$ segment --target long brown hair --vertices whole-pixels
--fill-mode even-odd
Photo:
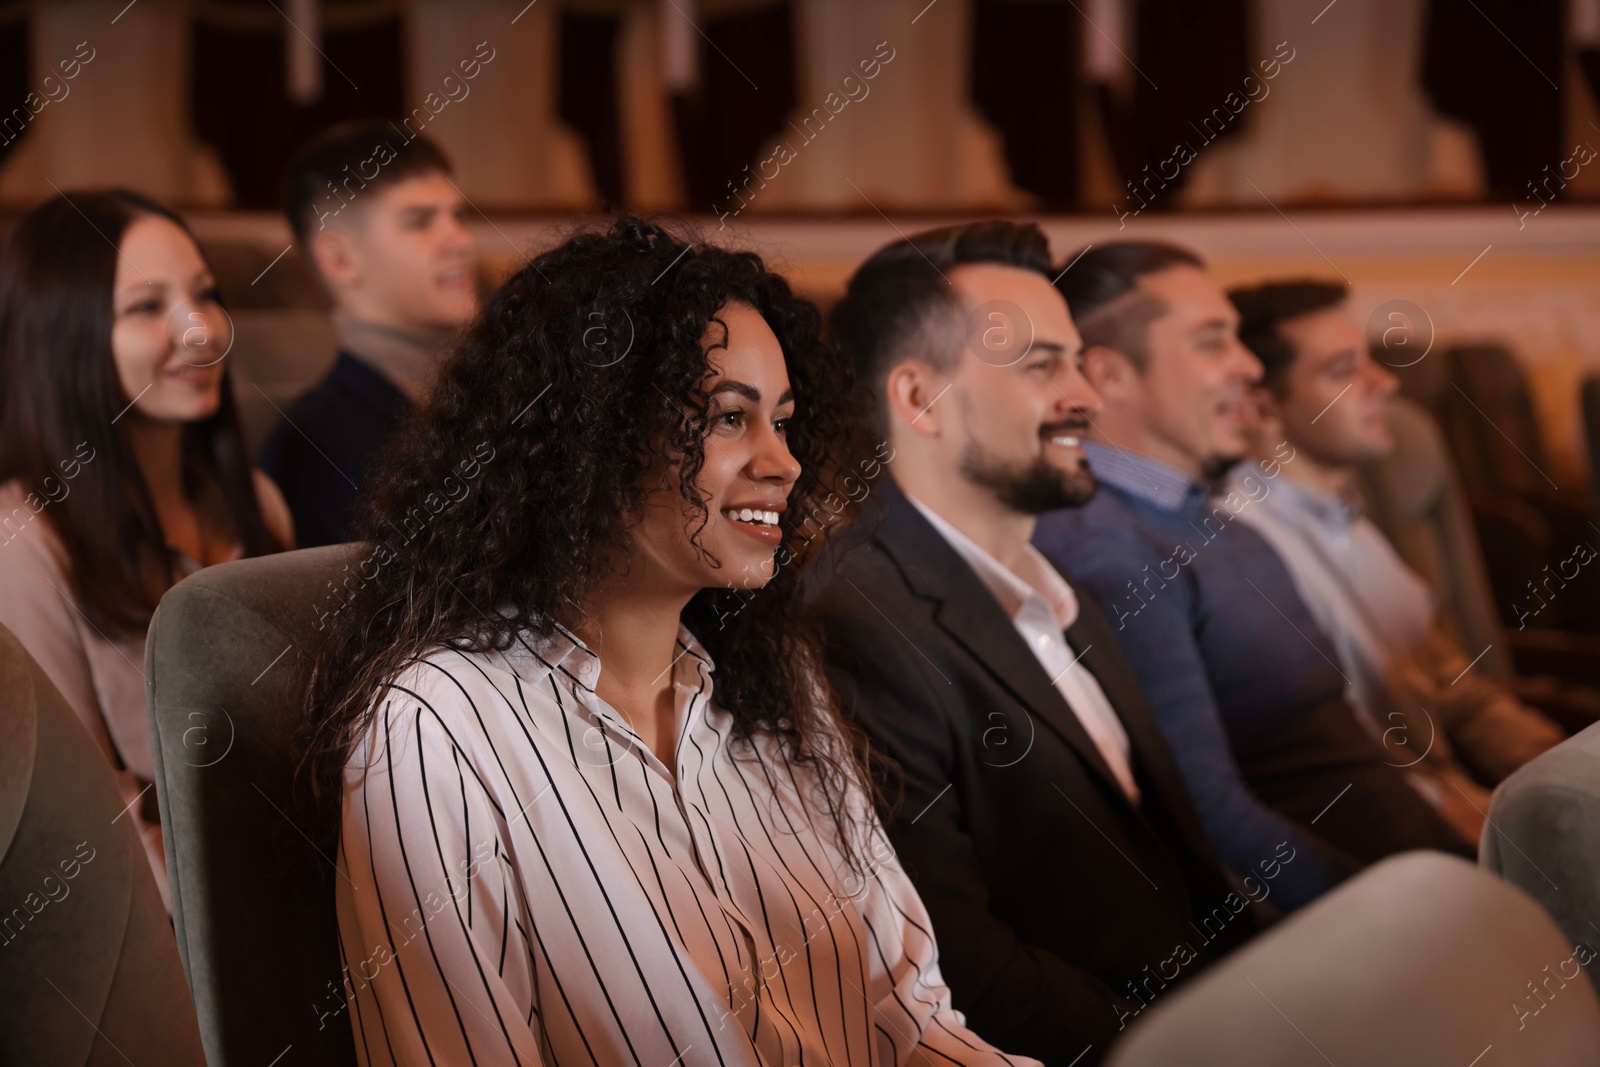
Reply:
[[[61,193],[21,216],[0,247],[0,484],[15,479],[50,501],[37,515],[49,523],[65,545],[76,603],[93,624],[110,635],[143,631],[160,597],[175,581],[174,562],[149,492],[129,442],[114,421],[134,399],[122,394],[112,353],[113,291],[120,244],[129,226],[143,215],[164,217],[189,232],[180,218],[161,204],[134,191],[114,190]],[[197,501],[216,490],[248,557],[278,550],[262,520],[225,365],[218,410],[212,416],[183,425],[181,438],[182,486],[187,497]],[[77,477],[63,487],[63,465],[70,462]],[[65,489],[57,500],[52,483]]]

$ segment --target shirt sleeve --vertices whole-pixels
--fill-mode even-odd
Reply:
[[[1460,760],[1491,785],[1501,781],[1520,766],[1563,741],[1567,733],[1539,711],[1526,705],[1499,683],[1472,670],[1467,654],[1436,627],[1426,648],[1419,653],[1420,670],[1429,683],[1419,703],[1433,703],[1443,731]]]
[[[1190,620],[1191,595],[1186,574],[1161,595],[1145,602],[1135,617],[1122,611],[1116,636],[1142,687],[1149,707],[1175,757],[1201,817],[1205,832],[1223,863],[1237,875],[1249,873],[1286,841],[1303,860],[1283,867],[1277,886],[1284,908],[1298,908],[1360,869],[1360,862],[1259,800],[1249,788],[1237,763]],[[1110,617],[1124,592],[1128,576],[1158,564],[1158,558],[1127,537],[1109,538],[1080,533],[1068,565],[1078,583]]]
[[[337,899],[348,1001],[358,1052],[366,1065],[474,1063],[481,1067],[541,1064],[530,913],[505,848],[507,815],[481,781],[451,730],[451,700],[465,702],[464,695],[418,686],[414,693],[394,687],[382,700],[368,737],[347,766]]]
[[[65,572],[49,558],[52,546],[42,540],[55,541],[53,533],[38,527],[48,520],[37,516],[32,523],[9,537],[0,533],[0,623],[11,630],[48,676],[90,732],[113,766],[119,762],[99,707],[87,653],[73,620],[75,609]]]
[[[155,814],[154,794],[144,795],[152,784],[127,768],[114,743],[95,686],[89,655],[74,617],[78,614],[64,565],[54,556],[61,551],[59,540],[42,515],[35,516],[29,525],[0,532],[0,624],[11,630],[73,710],[105,756],[130,821],[134,824],[165,908],[171,910],[162,828]],[[143,663],[133,665],[142,674]]]
[[[862,816],[870,826],[870,843],[861,880],[863,899],[858,905],[867,932],[871,988],[867,991],[882,1063],[954,1063],[964,1065],[1038,1065],[1035,1059],[1007,1056],[968,1029],[964,1015],[952,1007],[951,994],[940,973],[931,919],[876,819],[864,806]]]

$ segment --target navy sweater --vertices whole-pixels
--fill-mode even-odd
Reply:
[[[1042,516],[1034,540],[1040,549],[1058,560],[1107,615],[1178,761],[1213,845],[1225,864],[1242,877],[1250,874],[1286,840],[1295,851],[1295,861],[1284,865],[1274,885],[1281,906],[1297,908],[1358,869],[1360,862],[1255,795],[1233,750],[1262,741],[1342,697],[1345,682],[1333,663],[1333,651],[1297,594],[1288,571],[1264,540],[1196,485],[1172,508],[1130,488],[1143,485],[1143,477],[1112,479],[1097,463],[1102,488],[1088,505]]]

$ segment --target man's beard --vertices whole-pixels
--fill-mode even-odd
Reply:
[[[1042,454],[1027,464],[1009,464],[993,458],[975,442],[969,442],[961,457],[959,472],[969,482],[991,490],[1002,503],[1022,514],[1039,515],[1062,508],[1083,506],[1094,496],[1099,484],[1086,465],[1075,471],[1064,471],[1054,465]]]
[[[1202,479],[1206,484],[1214,489],[1221,486],[1229,472],[1241,463],[1244,457],[1235,455],[1213,454],[1202,461],[1201,472]]]

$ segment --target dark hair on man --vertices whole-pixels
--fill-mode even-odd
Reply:
[[[900,358],[912,353],[945,370],[954,363],[960,347],[959,302],[947,275],[955,266],[985,263],[1008,265],[1052,276],[1048,239],[1036,224],[994,220],[926,231],[883,247],[866,260],[850,279],[845,295],[834,307],[829,320],[833,336],[854,364],[857,379],[879,396],[889,370]],[[876,418],[882,431],[883,413],[879,409]]]
[[[1175,245],[1151,241],[1122,241],[1091,247],[1070,260],[1055,284],[1066,300],[1086,349],[1098,344],[1121,352],[1142,371],[1147,361],[1146,344],[1149,324],[1167,312],[1164,301],[1152,294],[1136,292],[1141,277],[1179,266],[1205,269],[1204,260],[1196,253]]]
[[[1280,395],[1285,377],[1297,354],[1293,345],[1278,331],[1281,323],[1340,306],[1348,296],[1348,288],[1343,282],[1305,279],[1271,282],[1252,287],[1237,287],[1227,293],[1240,315],[1239,340],[1257,356],[1264,368],[1262,385]]]
[[[304,248],[312,234],[347,205],[359,204],[362,193],[375,191],[409,178],[432,173],[452,174],[450,163],[438,146],[422,134],[409,134],[395,123],[383,120],[357,120],[332,126],[303,145],[290,162],[285,178],[284,210],[298,243]]]

